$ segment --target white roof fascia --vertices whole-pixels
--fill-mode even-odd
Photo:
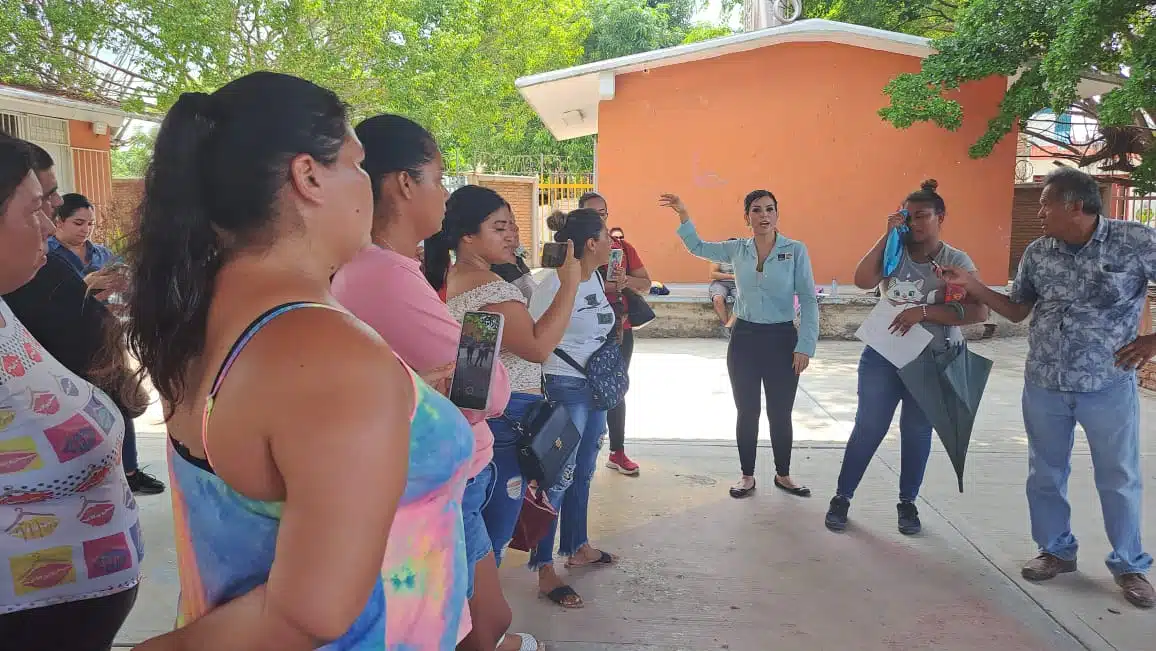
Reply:
[[[118,128],[127,120],[136,119],[159,123],[159,117],[131,113],[112,107],[15,87],[0,85],[0,111],[5,109],[18,112],[57,118],[89,122],[104,122],[112,128]]]
[[[537,112],[553,135],[561,141],[597,133],[598,102],[614,97],[614,76],[712,58],[784,43],[801,42],[823,42],[838,43],[923,58],[933,52],[928,39],[910,35],[832,21],[813,19],[745,33],[612,59],[520,78],[514,83],[525,99]]]

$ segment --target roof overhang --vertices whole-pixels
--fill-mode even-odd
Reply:
[[[647,52],[519,78],[515,84],[522,96],[534,109],[550,132],[560,141],[598,133],[599,102],[615,98],[615,76],[708,59],[785,43],[813,42],[834,43],[923,58],[935,52],[928,38],[821,19],[812,19],[686,45]],[[1078,87],[1083,97],[1090,97],[1105,93],[1116,85],[1111,78],[1089,73]]]
[[[5,109],[49,117],[90,122],[104,122],[114,129],[122,126],[126,121],[136,119],[157,122],[161,118],[127,112],[114,107],[17,87],[0,85],[0,109]]]
[[[1077,87],[1077,92],[1080,98],[1090,98],[1099,96],[1121,86],[1121,80],[1101,73],[1088,71],[1083,74]],[[1023,66],[1013,75],[1008,78],[1007,84],[1009,89],[1030,66]]]
[[[521,78],[515,84],[526,101],[533,107],[552,134],[560,141],[598,133],[598,103],[614,98],[616,76],[718,57],[785,43],[810,42],[837,43],[924,58],[933,52],[926,38],[855,25],[818,19],[812,19],[675,47],[651,51]]]

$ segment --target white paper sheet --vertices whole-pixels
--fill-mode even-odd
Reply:
[[[931,342],[933,335],[921,325],[916,324],[904,335],[893,334],[889,329],[896,315],[912,305],[893,305],[885,298],[881,298],[856,332],[856,337],[874,349],[898,368],[902,368],[915,359]]]

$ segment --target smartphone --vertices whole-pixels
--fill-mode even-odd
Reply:
[[[608,276],[612,277],[616,275],[623,265],[625,252],[623,249],[611,249],[610,254],[608,268]]]
[[[462,331],[459,343],[454,374],[451,381],[449,397],[454,404],[463,409],[484,411],[489,407],[490,389],[496,364],[500,364],[499,355],[504,324],[504,318],[501,314],[489,312],[465,312],[463,319]]]
[[[541,266],[548,268],[559,268],[565,263],[567,252],[567,243],[548,242],[543,244],[541,259]]]

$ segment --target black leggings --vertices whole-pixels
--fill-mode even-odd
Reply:
[[[734,327],[728,350],[727,362],[737,414],[736,437],[743,476],[754,476],[761,403],[760,388],[766,393],[766,409],[769,421],[776,473],[782,476],[789,475],[793,440],[792,411],[799,379],[793,369],[793,355],[797,340],[797,332],[793,323],[759,324],[738,320]]]
[[[138,587],[106,596],[25,610],[0,616],[0,649],[26,651],[109,651],[117,634],[135,603]]]
[[[623,451],[624,446],[626,408],[625,397],[620,404],[607,412],[607,421],[609,433],[610,447],[611,452]],[[631,329],[624,329],[621,350],[628,376],[634,345],[634,339]]]

